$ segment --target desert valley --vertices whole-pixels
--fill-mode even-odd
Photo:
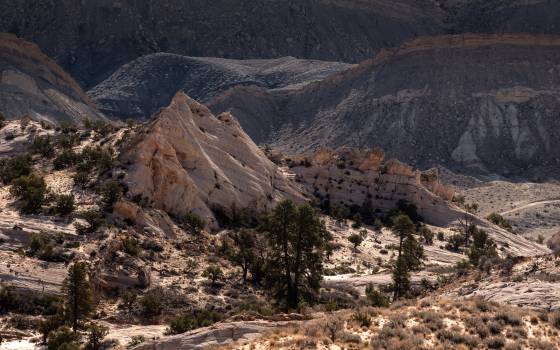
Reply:
[[[553,0],[160,0],[23,0],[0,2],[0,350],[134,349],[139,350],[232,349],[529,349],[560,349],[560,40],[560,5]]]

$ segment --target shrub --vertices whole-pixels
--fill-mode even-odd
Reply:
[[[47,136],[38,136],[33,139],[31,146],[31,151],[35,154],[39,154],[43,157],[47,158],[51,158],[54,156],[55,150],[50,136],[46,135]]]
[[[361,327],[370,327],[372,323],[371,318],[369,314],[366,310],[357,310],[352,317],[352,319],[358,323]]]
[[[75,199],[73,194],[69,194],[67,195],[58,195],[56,198],[56,202],[54,210],[58,215],[65,216],[71,214],[75,209]]]
[[[0,129],[4,128],[5,124],[6,124],[5,121],[6,120],[4,115],[0,112]]]
[[[359,245],[363,242],[363,238],[362,235],[357,234],[353,234],[348,237],[348,241],[353,245],[354,250],[356,250]]]
[[[370,304],[371,305],[375,307],[388,307],[389,305],[389,300],[383,293],[379,291],[370,283],[366,288],[366,296]]]
[[[446,245],[446,249],[457,252],[459,249],[464,243],[464,236],[460,234],[454,234],[448,238],[448,244]]]
[[[501,321],[508,325],[515,326],[519,326],[522,324],[522,320],[520,316],[512,311],[498,311],[494,317],[495,320]]]
[[[487,216],[486,219],[495,224],[511,232],[513,231],[513,229],[511,225],[504,217],[499,214],[494,212]]]
[[[144,336],[140,335],[135,335],[137,336],[132,336],[130,341],[127,345],[127,348],[132,348],[145,342],[146,340],[146,338]]]
[[[224,315],[214,311],[204,310],[197,310],[189,314],[175,317],[169,322],[167,331],[165,332],[168,334],[180,334],[197,328],[206,327],[211,325],[222,320]]]
[[[120,183],[116,181],[106,181],[101,190],[102,202],[107,210],[112,210],[114,204],[119,200],[120,200],[123,194],[123,189]]]
[[[224,277],[223,271],[222,271],[220,267],[211,265],[206,268],[203,273],[202,276],[211,280],[212,284],[212,285],[216,285],[216,282]]]
[[[87,335],[88,339],[88,343],[87,345],[89,349],[96,350],[100,349],[102,341],[106,337],[109,332],[109,328],[105,326],[93,323],[88,326],[88,333]]]
[[[438,232],[437,235],[437,240],[442,241],[446,240],[445,239],[444,234],[443,232]]]
[[[424,225],[420,228],[419,232],[420,236],[424,239],[425,244],[430,245],[434,244],[433,243],[434,233]]]
[[[67,133],[69,134],[64,134],[60,135],[56,141],[57,145],[64,150],[71,150],[75,145],[79,144],[79,136],[74,133]]]
[[[27,176],[22,176],[12,181],[12,186],[10,190],[10,193],[21,201],[21,211],[24,213],[35,213],[39,211],[44,203],[47,192],[47,187],[43,178],[35,174],[31,174]]]
[[[180,224],[185,225],[188,229],[192,230],[197,233],[201,232],[206,226],[206,222],[204,219],[197,215],[192,212],[189,212],[179,217],[179,220]]]
[[[488,338],[485,342],[489,349],[499,349],[503,348],[505,344],[505,340],[503,337],[499,336],[493,336],[495,337]]]
[[[31,157],[28,155],[21,156],[17,156],[10,158],[6,158],[0,159],[0,180],[5,184],[10,184],[14,180],[22,176],[26,176],[30,174],[32,169],[31,166]]]
[[[74,176],[73,177],[74,184],[78,186],[83,188],[87,186],[89,182],[89,172],[87,171],[78,170]]]
[[[75,165],[78,159],[78,156],[73,150],[69,149],[65,149],[55,158],[53,162],[53,166],[55,170],[61,170],[69,167]]]
[[[103,215],[99,210],[91,209],[79,213],[78,217],[82,218],[87,222],[88,226],[81,225],[79,222],[74,224],[78,233],[81,234],[93,233],[103,226],[105,222]]]
[[[57,330],[53,332],[52,331],[48,337],[47,346],[48,350],[74,349],[79,349],[80,335],[77,333],[72,332],[68,327],[62,327]]]
[[[123,251],[132,256],[138,256],[140,252],[141,248],[136,239],[132,237],[125,237],[122,241]]]
[[[145,317],[150,318],[158,316],[162,313],[163,309],[163,305],[160,299],[161,297],[156,291],[152,291],[147,293],[141,300],[140,305],[141,305],[142,315]]]

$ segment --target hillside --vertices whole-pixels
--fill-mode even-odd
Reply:
[[[15,119],[27,115],[35,119],[56,123],[63,122],[80,123],[86,119],[104,119],[79,85],[54,61],[41,52],[38,46],[20,39],[8,34],[0,34],[0,112],[8,119]]]
[[[141,56],[157,52],[167,52],[190,56],[237,58],[274,58],[288,56],[338,61],[356,62],[372,56],[379,48],[398,45],[402,40],[421,35],[430,35],[441,31],[444,14],[431,0],[413,1],[409,0],[364,2],[360,0],[328,1],[305,0],[296,2],[284,0],[260,0],[248,2],[244,0],[222,0],[210,2],[205,0],[125,1],[104,0],[84,3],[71,0],[57,1],[53,0],[43,1],[26,0],[0,4],[0,13],[6,14],[0,19],[0,31],[8,31],[37,43],[88,89],[100,82],[120,66]]]
[[[208,105],[215,112],[230,111],[237,116],[241,124],[260,143],[271,143],[288,153],[314,150],[322,146],[379,147],[385,149],[390,157],[395,157],[412,165],[425,168],[437,165],[478,173],[492,173],[508,176],[533,176],[555,178],[559,171],[558,155],[553,145],[559,141],[557,115],[559,111],[558,96],[560,76],[557,66],[560,61],[560,37],[513,35],[464,35],[422,38],[407,42],[397,49],[384,50],[373,59],[319,82],[295,91],[270,91],[255,87],[235,87],[211,100]]]
[[[108,78],[88,91],[89,95],[101,111],[108,116],[120,118],[146,119],[160,108],[168,105],[177,91],[183,91],[196,100],[204,102],[213,96],[237,85],[262,87],[268,89],[295,89],[311,82],[321,80],[331,75],[352,67],[353,65],[335,62],[296,59],[291,57],[266,60],[233,60],[229,59],[188,57],[172,54],[158,53],[141,57],[121,67]]]

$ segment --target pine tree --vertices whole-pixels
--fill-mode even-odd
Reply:
[[[409,216],[405,214],[400,214],[393,219],[393,225],[392,229],[394,234],[399,238],[399,245],[398,256],[400,257],[402,252],[403,244],[404,239],[409,235],[413,233],[415,228],[413,223]]]
[[[271,214],[265,218],[263,228],[266,233],[270,254],[269,270],[267,272],[267,283],[275,292],[277,300],[285,303],[286,308],[296,308],[301,300],[312,301],[317,295],[322,277],[322,263],[326,244],[330,238],[325,226],[313,208],[307,204],[295,206],[291,201],[287,200],[278,204]]]
[[[422,246],[416,239],[413,235],[409,234],[405,240],[403,244],[403,252],[402,256],[406,262],[406,266],[409,271],[416,271],[421,267],[424,256],[424,250]]]
[[[403,256],[398,257],[393,270],[394,296],[394,300],[395,300],[402,296],[409,290],[410,286],[410,280],[409,271],[407,267],[407,264]]]
[[[65,297],[65,304],[67,315],[71,319],[73,331],[76,332],[78,328],[78,324],[79,320],[87,317],[94,309],[94,305],[92,299],[91,287],[87,277],[87,264],[84,262],[76,262],[69,269],[67,278],[64,280],[62,289]]]

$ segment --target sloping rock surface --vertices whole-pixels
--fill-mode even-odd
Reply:
[[[172,101],[169,107],[163,109],[136,135],[122,155],[122,160],[127,166],[127,175],[125,180],[129,185],[130,196],[139,196],[149,200],[155,207],[171,214],[181,215],[191,211],[207,220],[212,228],[217,225],[215,213],[219,212],[229,216],[233,216],[243,210],[254,213],[270,209],[275,203],[284,198],[303,200],[294,184],[285,177],[243,131],[234,117],[229,112],[214,117],[206,107],[179,92]]]
[[[38,46],[8,34],[0,34],[0,111],[9,119],[13,119],[28,115],[35,119],[48,121],[56,123],[64,121],[69,122],[80,122],[87,118],[91,120],[103,118],[78,84],[55,62],[42,53]]]
[[[557,176],[560,165],[560,154],[554,145],[560,142],[558,113],[560,109],[560,37],[526,35],[468,35],[422,38],[407,42],[397,49],[383,51],[372,60],[296,91],[271,91],[260,88],[237,86],[207,103],[214,112],[231,111],[257,143],[273,143],[287,154],[314,150],[324,146],[334,147],[349,146],[359,148],[381,146],[389,155],[417,167],[431,167],[437,164],[477,173],[497,173],[503,175],[538,175]]]
[[[91,89],[88,93],[102,112],[109,116],[123,118],[137,118],[146,119],[160,108],[168,105],[176,92],[181,90],[196,100],[204,102],[209,98],[234,86],[241,85],[257,86],[268,89],[295,89],[311,82],[320,80],[354,66],[344,63],[297,59],[290,57],[266,60],[236,60],[216,58],[202,58],[182,56],[174,54],[159,53],[141,57],[123,66],[100,84]]]

